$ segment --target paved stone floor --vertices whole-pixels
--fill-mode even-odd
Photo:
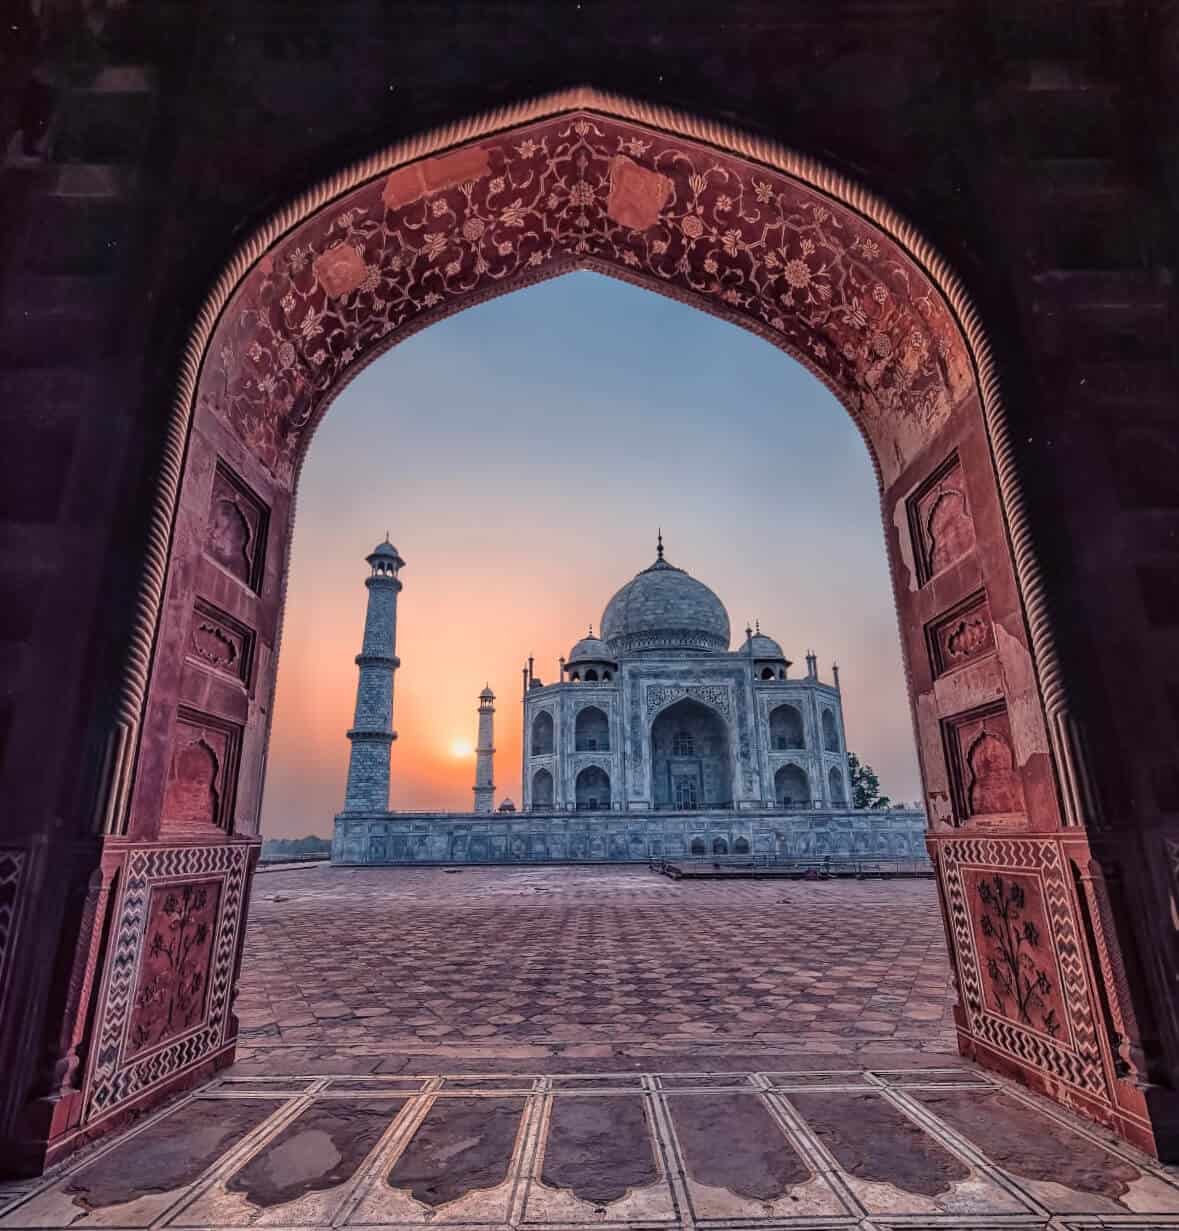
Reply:
[[[324,869],[264,873],[256,884],[238,1005],[245,1060],[282,1045],[293,1054],[325,1055],[318,1045],[469,1054],[473,1043],[493,1051],[540,1055],[557,1047],[656,1048],[698,1043],[784,1047],[816,1055],[870,1055],[874,1050],[954,1053],[949,972],[934,886],[929,880],[674,882],[642,868],[442,869]]]
[[[0,1227],[332,1227],[571,1231],[593,1224],[633,1231],[780,1228],[935,1229],[1179,1227],[1179,1172],[1159,1167],[1057,1108],[958,1060],[951,1050],[948,975],[934,890],[929,882],[671,883],[643,870],[316,870],[265,873],[257,880],[241,995],[244,1041],[233,1069],[40,1180],[0,1189]]]

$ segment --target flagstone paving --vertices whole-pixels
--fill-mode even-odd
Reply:
[[[881,1048],[943,1053],[954,1052],[949,969],[934,885],[930,880],[674,882],[641,868],[337,869],[324,867],[262,874],[255,887],[238,1002],[243,1060],[277,1047],[325,1056],[324,1047],[403,1052],[592,1045],[644,1048],[752,1044],[831,1054],[856,1054]]]
[[[0,1228],[446,1227],[449,1231],[572,1231],[594,1224],[630,1231],[746,1231],[793,1227],[896,1231],[1179,1227],[1179,1177],[1049,1104],[953,1055],[949,976],[933,884],[926,882],[669,882],[643,869],[315,869],[263,873],[255,886],[239,1002],[243,1031],[238,1064],[120,1135],[91,1146],[40,1180],[0,1187]]]

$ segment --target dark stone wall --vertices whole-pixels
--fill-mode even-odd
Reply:
[[[276,207],[353,159],[425,128],[580,82],[732,123],[824,159],[904,211],[962,273],[998,349],[1042,562],[1046,570],[1077,713],[1086,721],[1110,849],[1138,851],[1124,866],[1124,895],[1157,903],[1179,890],[1179,723],[1179,467],[1173,466],[1177,385],[1173,223],[1179,186],[1179,17],[1174,3],[1112,0],[831,0],[827,3],[655,4],[374,0],[132,3],[111,8],[15,1],[0,97],[0,418],[7,466],[0,492],[0,799],[4,800],[0,885],[20,906],[1,926],[0,1132],[32,1095],[66,1091],[80,1062],[72,1021],[87,1010],[73,942],[96,908],[94,804],[126,646],[167,411],[186,336],[204,295],[238,242]],[[1179,1079],[1179,1010],[1164,994],[1177,953],[1174,931],[1162,917],[1121,924],[1154,993],[1136,992],[1142,1029],[1156,1041],[1155,1075]]]

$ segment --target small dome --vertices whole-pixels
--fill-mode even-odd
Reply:
[[[505,798],[500,804],[496,811],[501,813],[517,811],[515,804],[510,798]]]
[[[752,648],[752,657],[756,659],[784,659],[785,655],[780,645],[773,639],[758,632],[744,642],[737,652],[741,654],[749,654]]]
[[[570,664],[583,661],[614,662],[615,658],[609,647],[604,641],[591,636],[587,636],[576,643],[570,652],[566,662]]]
[[[396,548],[386,539],[377,545],[373,550],[371,555],[375,556],[395,558],[399,558],[399,554]]]
[[[479,696],[481,700],[495,700],[495,695],[488,685],[480,692]]]

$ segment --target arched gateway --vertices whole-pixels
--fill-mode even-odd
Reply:
[[[1141,1053],[1103,882],[1087,846],[1086,784],[1016,480],[994,367],[982,329],[959,282],[926,241],[878,199],[822,167],[766,141],[652,107],[578,90],[462,123],[386,151],[318,186],[270,220],[232,259],[198,316],[180,375],[115,728],[108,751],[103,880],[73,968],[78,987],[96,987],[89,1017],[74,996],[65,1007],[62,1095],[49,1127],[50,1157],[231,1059],[236,1028],[231,1006],[253,860],[297,477],[312,433],[340,387],[393,343],[462,308],[572,269],[593,269],[671,296],[747,328],[795,358],[833,390],[860,428],[876,465],[930,820],[930,837],[958,986],[957,1024],[963,1053],[1011,1074],[1150,1148],[1153,1142]],[[208,990],[180,1019],[164,1017],[138,984],[152,973],[142,960],[175,895],[198,886],[207,920],[190,962]],[[997,894],[1017,906],[1023,961],[1036,980],[1036,997],[1010,997],[995,944]],[[934,688],[940,675],[969,662],[953,688]]]

